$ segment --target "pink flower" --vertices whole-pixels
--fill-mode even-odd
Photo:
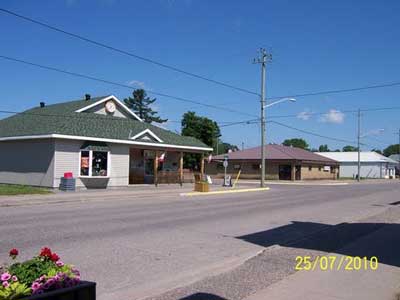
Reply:
[[[5,288],[9,287],[9,283],[7,281],[3,281],[2,286],[3,284],[4,289]]]
[[[3,281],[8,281],[11,277],[11,275],[10,274],[6,272],[7,273],[3,273],[0,278],[2,282]]]
[[[35,291],[41,287],[41,285],[37,282],[36,281],[32,283],[31,288],[34,292]]]
[[[11,277],[12,281],[16,282],[17,281],[18,281],[17,275],[16,277],[15,275]]]
[[[60,267],[64,266],[64,263],[62,261],[58,260],[56,263],[57,266]]]

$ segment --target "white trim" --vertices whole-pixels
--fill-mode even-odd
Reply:
[[[96,106],[109,100],[113,100],[118,103],[121,107],[131,115],[141,122],[143,122],[144,121],[133,112],[115,96],[114,95],[110,95],[110,96],[104,98],[96,102],[84,107],[77,110],[75,112],[79,113],[87,110]]]
[[[162,143],[163,141],[149,129],[145,129],[145,130],[139,133],[132,137],[130,138],[134,140],[143,135],[148,134],[158,141]]]
[[[24,140],[31,139],[39,139],[58,138],[63,139],[78,140],[97,141],[114,143],[119,144],[124,144],[139,145],[156,147],[161,148],[172,148],[192,150],[207,151],[212,151],[214,148],[204,147],[188,146],[184,146],[169,144],[163,144],[151,143],[135,141],[124,140],[114,139],[100,138],[80,136],[67,135],[57,134],[49,134],[45,135],[38,135],[24,136],[8,137],[4,137],[0,138],[0,141]]]

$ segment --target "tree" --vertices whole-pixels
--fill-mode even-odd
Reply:
[[[343,147],[342,150],[344,152],[353,152],[358,151],[358,147],[356,147],[349,145],[347,145]]]
[[[389,156],[393,154],[400,154],[399,151],[399,144],[394,144],[389,146],[383,150],[383,154],[388,157]]]
[[[217,141],[221,135],[219,126],[216,122],[208,118],[196,115],[196,112],[188,111],[183,115],[181,123],[182,129],[181,134],[184,136],[190,136],[196,138],[204,143],[210,147],[215,147]],[[196,154],[185,154],[184,161],[185,167],[193,169],[198,169],[200,159],[200,155]]]
[[[156,100],[156,98],[150,99],[152,98],[148,97],[144,89],[135,89],[132,94],[133,97],[129,97],[124,99],[125,104],[146,123],[163,123],[169,120],[167,119],[162,119],[158,116],[158,112],[154,111],[151,106]]]
[[[379,154],[383,154],[381,150],[379,149],[372,149],[371,151],[375,152]]]
[[[223,142],[219,142],[218,145],[218,153],[216,148],[215,150],[215,154],[221,154],[228,153],[229,150],[232,150],[234,152],[239,150],[238,146],[229,143]]]
[[[299,148],[308,150],[309,146],[308,144],[304,139],[300,138],[293,138],[291,139],[286,139],[282,144],[286,146],[290,146]]]
[[[323,145],[320,145],[319,148],[319,152],[330,152],[330,149],[329,149],[327,144]]]
[[[197,116],[195,112],[189,111],[183,115],[181,123],[182,128],[182,132],[181,132],[183,136],[191,136],[196,138],[203,142],[207,145],[211,147],[216,146],[216,141],[221,135],[219,126],[216,122],[206,117]]]

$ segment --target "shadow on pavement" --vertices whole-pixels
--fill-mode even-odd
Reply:
[[[228,300],[226,299],[221,297],[213,294],[205,293],[196,293],[189,296],[179,299],[180,300]]]
[[[259,232],[237,237],[239,239],[262,246],[267,247],[275,244],[287,247],[306,249],[328,252],[333,252],[344,255],[366,257],[376,256],[381,263],[400,267],[400,257],[398,254],[400,251],[400,224],[384,223],[343,223],[336,225],[331,225],[308,222],[293,222],[291,224],[265,231]]]

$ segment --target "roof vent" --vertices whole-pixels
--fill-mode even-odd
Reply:
[[[45,102],[40,102],[40,106],[41,108],[45,107]]]
[[[89,94],[85,94],[85,100],[87,101],[91,99],[91,95]]]

